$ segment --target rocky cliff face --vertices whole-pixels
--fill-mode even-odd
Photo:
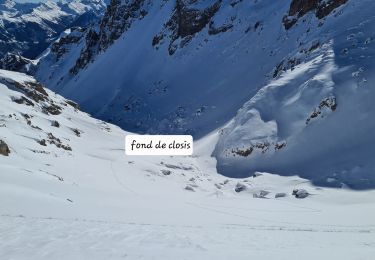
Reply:
[[[26,73],[34,73],[35,66],[32,60],[27,59],[20,55],[11,53],[7,53],[1,60],[0,58],[0,69],[6,70],[15,71]]]
[[[137,0],[112,0],[108,6],[101,22],[99,28],[90,29],[86,35],[85,46],[75,64],[70,70],[70,73],[76,74],[95,58],[93,57],[99,53],[104,51],[127,30],[130,28],[134,20],[142,19],[147,13],[147,8],[153,1]]]
[[[113,1],[100,25],[84,32],[84,37],[71,44],[56,62],[57,52],[41,60],[37,75],[46,85],[79,103],[84,110],[101,119],[115,123],[127,130],[140,133],[191,134],[198,138],[218,128],[222,129],[215,151],[219,172],[232,177],[250,176],[254,171],[275,172],[281,174],[298,174],[324,184],[329,180],[331,186],[340,186],[344,180],[353,187],[364,188],[371,179],[369,186],[375,185],[375,179],[366,174],[375,170],[370,157],[374,153],[375,141],[371,129],[375,129],[371,104],[374,96],[371,86],[373,79],[374,21],[372,0],[355,1],[278,1],[157,0],[151,1]]]
[[[290,29],[293,25],[297,23],[298,19],[302,17],[306,14],[310,12],[314,12],[316,17],[320,19],[324,18],[337,8],[346,3],[349,0],[293,0],[290,5],[289,12],[288,10],[288,15],[284,17],[283,21],[285,29]]]
[[[244,101],[254,95],[256,90],[270,79],[279,77],[283,73],[289,70],[293,70],[310,58],[313,53],[327,43],[327,39],[320,39],[318,32],[325,20],[335,20],[337,15],[319,19],[322,10],[330,10],[341,2],[334,1],[294,1],[268,3],[261,1],[219,0],[160,0],[156,1],[140,0],[112,0],[100,24],[86,30],[77,38],[70,36],[52,47],[51,54],[42,59],[36,76],[55,90],[83,102],[91,99],[82,93],[77,94],[77,85],[80,90],[90,85],[89,92],[102,97],[100,106],[92,103],[83,106],[90,112],[106,120],[110,120],[130,130],[139,132],[162,131],[196,133],[204,132],[210,123],[217,126],[230,118]],[[290,27],[286,31],[283,22],[286,18],[303,17],[309,12],[318,12],[319,18],[314,14],[308,22],[300,19],[301,26]],[[164,110],[157,112],[154,106],[159,106],[160,102],[166,105]],[[228,91],[233,84],[237,91]],[[183,93],[173,100],[176,93]],[[204,96],[197,95],[203,90]]]
[[[68,34],[66,35],[61,36],[60,39],[59,39],[52,44],[50,49],[52,53],[56,56],[56,60],[59,60],[63,55],[69,51],[69,47],[72,45],[76,44],[84,37],[84,33],[88,30],[86,28],[76,27],[70,29]]]
[[[132,0],[128,1],[118,0],[112,0],[101,22],[99,34],[100,38],[99,43],[99,50],[104,51],[127,30],[129,29],[132,24],[133,20],[142,19],[147,13],[148,6],[152,3],[152,1],[140,0]]]
[[[233,9],[242,4],[242,0],[232,0],[223,2],[222,0],[211,1],[201,0],[184,0],[162,1],[158,3],[148,0],[112,0],[109,4],[105,13],[99,25],[88,30],[85,35],[85,44],[74,64],[68,71],[75,76],[81,70],[94,60],[96,55],[103,52],[125,33],[131,27],[134,22],[142,20],[148,13],[152,5],[163,7],[168,4],[173,6],[168,19],[164,22],[160,31],[154,35],[151,41],[152,46],[157,50],[165,43],[168,47],[168,51],[169,55],[173,55],[177,49],[185,47],[193,39],[195,35],[206,29],[209,36],[227,32],[236,24],[237,15],[234,13],[222,21],[219,19],[215,22],[215,15],[222,9],[226,10],[229,6]],[[290,4],[289,10],[282,20],[284,26],[287,30],[297,23],[298,19],[310,12],[314,12],[317,18],[321,19],[328,15],[338,7],[346,3],[348,0],[332,0],[328,1],[318,0],[300,1],[302,0],[293,0]],[[245,32],[261,29],[262,25],[261,21],[256,21],[253,25],[249,25]]]
[[[170,55],[174,54],[177,48],[182,48],[193,38],[195,34],[201,32],[210,23],[210,31],[214,32],[212,18],[218,11],[222,2],[221,0],[215,2],[207,7],[201,8],[196,6],[200,1],[196,0],[192,1],[186,0],[177,0],[171,18],[164,25],[162,32],[161,32],[153,38],[152,45],[157,47],[164,38],[168,37],[168,50]]]
[[[218,34],[226,31],[234,26],[230,23],[225,23],[217,26],[212,19],[219,10],[222,4],[222,0],[218,0],[206,5],[206,1],[198,0],[177,0],[173,1],[162,1],[160,4],[161,8],[169,2],[172,2],[173,6],[169,19],[163,25],[162,30],[153,37],[151,44],[157,49],[164,43],[167,42],[169,55],[173,55],[178,48],[182,48],[191,41],[195,34],[200,32],[207,27],[210,35]],[[91,31],[86,38],[86,48],[82,50],[81,55],[74,66],[70,71],[72,74],[76,74],[95,58],[96,54],[103,52],[131,27],[134,22],[141,20],[148,14],[148,11],[153,4],[158,5],[148,0],[134,0],[128,1],[114,0],[111,1],[101,22],[99,28]],[[232,1],[228,4],[233,7],[242,1]]]

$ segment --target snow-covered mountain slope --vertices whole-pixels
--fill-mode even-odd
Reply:
[[[373,159],[375,136],[371,134],[375,128],[374,112],[370,104],[375,94],[372,90],[374,66],[375,32],[374,1],[319,0],[261,1],[179,1],[112,1],[100,25],[81,34],[74,42],[67,40],[59,45],[63,52],[51,51],[41,59],[36,77],[56,91],[78,102],[85,110],[100,118],[114,123],[128,130],[143,133],[188,133],[201,137],[212,130],[225,125],[215,150],[219,172],[231,177],[250,176],[255,171],[269,171],[284,175],[297,174],[312,180],[317,184],[339,187],[345,185],[358,189],[375,187],[375,180]]]
[[[359,12],[364,6],[372,5],[371,1],[352,2],[338,0],[326,1],[300,1],[236,1],[232,0],[216,1],[207,0],[191,1],[174,0],[166,1],[152,1],[142,0],[120,1],[116,0],[111,2],[99,26],[88,31],[80,41],[74,44],[67,53],[58,60],[53,52],[42,59],[36,77],[54,90],[80,103],[85,110],[102,119],[113,122],[126,129],[138,132],[191,133],[198,137],[222,125],[231,119],[239,108],[275,75],[279,64],[284,60],[284,69],[293,67],[293,60],[287,60],[297,50],[319,48],[345,30],[345,26],[337,26],[336,33],[329,32],[331,24],[348,24],[347,14]],[[313,2],[312,8],[303,6],[304,2],[308,3]]]
[[[98,21],[106,8],[106,4],[101,0],[85,0],[53,1],[49,1],[37,3],[20,3],[9,0],[2,0],[0,3],[0,58],[8,52],[23,54],[27,58],[35,58],[45,50],[53,40],[54,41],[59,34],[67,28],[74,26],[87,26]]]
[[[216,173],[215,159],[210,157],[219,136],[213,133],[196,142],[193,156],[184,157],[136,156],[124,156],[124,137],[127,133],[115,126],[93,118],[77,109],[75,104],[44,88],[31,77],[18,73],[0,70],[0,259],[182,259],[186,257],[194,259],[245,259],[261,257],[265,259],[332,259],[371,259],[374,253],[375,235],[374,191],[356,192],[344,189],[315,188],[308,181],[295,176],[285,177],[260,172],[253,177],[238,179],[227,178]],[[293,189],[306,189],[311,195],[304,199],[297,199],[292,194]]]
[[[239,111],[234,119],[224,128],[215,152],[218,162],[218,170],[228,176],[249,176],[255,171],[266,171],[285,175],[296,174],[312,180],[317,184],[339,187],[345,185],[358,189],[375,188],[375,161],[373,160],[375,152],[375,137],[373,133],[375,126],[373,100],[375,96],[374,83],[375,59],[375,17],[372,11],[375,7],[375,3],[371,1],[359,1],[347,6],[336,20],[329,20],[325,22],[323,34],[320,38],[326,38],[324,42],[313,36],[307,36],[306,41],[315,41],[316,45],[313,51],[308,51],[302,47],[295,50],[281,66],[285,66],[290,60],[296,63],[291,70],[287,70],[259,90]],[[302,31],[308,27],[301,25],[294,30],[289,31],[289,37],[300,37]]]

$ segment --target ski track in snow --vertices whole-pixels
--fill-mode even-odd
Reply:
[[[123,181],[120,180],[117,175],[116,171],[114,171],[113,166],[113,161],[110,161],[111,172],[112,172],[114,178],[119,185],[125,190],[133,194],[139,195],[137,193],[126,185],[125,185]]]

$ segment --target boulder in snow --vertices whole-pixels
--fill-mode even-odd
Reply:
[[[266,197],[269,193],[270,192],[263,190],[261,190],[255,193],[253,193],[253,198],[266,198]]]
[[[0,155],[7,156],[11,153],[10,152],[8,145],[2,140],[0,140]]]
[[[310,194],[304,189],[294,189],[292,193],[292,195],[293,195],[297,198],[305,198],[309,196]]]
[[[58,121],[54,120],[51,122],[51,126],[56,127],[58,128],[60,125]]]
[[[169,170],[162,169],[161,172],[163,175],[168,176],[166,175],[171,175],[172,172]]]
[[[240,192],[241,192],[247,189],[246,185],[245,185],[242,183],[238,182],[235,187],[235,192],[239,193]]]

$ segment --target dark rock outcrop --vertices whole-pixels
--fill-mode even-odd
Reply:
[[[87,64],[91,62],[93,58],[97,51],[97,48],[99,37],[98,33],[94,30],[90,29],[86,35],[85,39],[86,43],[85,48],[81,51],[80,55],[75,64],[70,70],[70,73],[75,74],[76,74],[82,69],[87,66]]]
[[[34,82],[26,82],[20,83],[15,81],[9,82],[11,81],[1,81],[0,79],[0,82],[6,85],[10,88],[14,90],[18,91],[22,93],[27,97],[36,102],[45,101],[48,99],[48,94],[40,83]]]
[[[1,60],[0,58],[0,68],[6,70],[15,71],[25,73],[31,72],[34,68],[34,65],[31,60],[28,59],[18,54],[11,53],[7,53]]]
[[[22,96],[18,98],[14,97],[12,100],[19,104],[25,104],[29,106],[34,106],[33,101],[37,103],[41,103],[43,113],[54,115],[57,115],[61,113],[62,107],[54,103],[54,101],[50,98],[48,94],[44,88],[40,83],[31,81],[21,83],[16,81],[12,81],[8,79],[0,79],[0,83],[4,84],[9,88],[13,90],[17,91],[25,95],[26,97]]]
[[[292,195],[293,195],[297,198],[302,199],[308,197],[310,195],[309,192],[304,189],[295,189],[294,191],[293,189]]]
[[[60,127],[60,123],[58,121],[54,120],[51,122],[51,126],[58,128]]]
[[[173,55],[177,48],[182,47],[188,43],[196,33],[200,32],[203,29],[211,22],[211,34],[215,34],[226,31],[232,27],[230,25],[218,28],[214,28],[213,24],[211,21],[212,17],[217,13],[220,8],[222,0],[217,1],[209,7],[202,9],[197,9],[191,6],[197,2],[197,0],[176,0],[176,6],[171,17],[168,22],[164,26],[164,30],[154,37],[152,42],[153,46],[158,45],[165,36],[169,33],[169,46],[168,50],[170,55]],[[181,39],[180,44],[176,44],[178,39]]]
[[[235,187],[235,192],[239,193],[240,192],[245,191],[247,188],[245,184],[238,182]]]
[[[77,74],[82,69],[86,67],[94,59],[95,55],[106,50],[116,40],[126,31],[130,28],[134,20],[143,19],[147,14],[147,7],[153,3],[148,0],[132,0],[124,2],[120,0],[111,0],[98,28],[94,29],[95,28],[90,29],[86,35],[85,46],[81,52],[80,56],[72,69],[71,67],[70,73]]]
[[[74,109],[79,110],[80,110],[80,106],[76,103],[75,102],[70,100],[66,100],[65,102],[67,102],[65,103],[73,107]]]
[[[99,50],[103,51],[109,47],[113,42],[121,36],[123,32],[129,29],[134,19],[141,19],[147,15],[146,0],[135,0],[127,1],[124,5],[121,0],[112,0],[101,22],[100,27],[100,31]]]
[[[309,124],[311,121],[312,120],[319,117],[319,116],[323,117],[324,112],[328,112],[326,111],[332,112],[336,111],[337,107],[337,104],[336,97],[332,96],[330,97],[328,97],[322,100],[320,103],[309,116],[306,121],[306,124]]]
[[[334,10],[347,2],[349,0],[331,0],[329,1],[321,1],[321,3],[318,7],[316,13],[316,17],[320,19],[324,18],[325,17],[331,13]]]
[[[293,25],[297,23],[298,19],[302,17],[309,12],[315,12],[315,16],[320,20],[328,15],[334,10],[347,2],[349,0],[292,0],[288,13],[288,15],[283,18],[283,23],[286,30],[290,29]]]
[[[69,34],[60,38],[58,41],[54,42],[51,46],[51,52],[55,54],[56,55],[56,59],[58,60],[66,53],[68,49],[71,44],[77,43],[83,38],[84,34],[83,34],[86,30],[85,28],[77,27],[76,28],[72,28],[72,32]]]
[[[7,156],[9,156],[10,152],[8,145],[2,140],[0,140],[0,155]]]

